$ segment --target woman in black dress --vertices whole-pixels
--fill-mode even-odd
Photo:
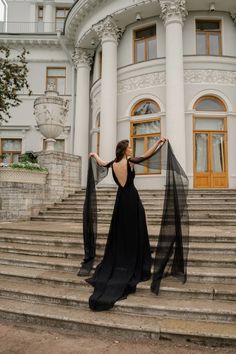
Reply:
[[[137,190],[134,185],[135,172],[131,157],[132,151],[128,140],[123,140],[117,143],[115,160],[109,163],[103,160],[95,153],[91,153],[90,157],[94,158],[99,166],[107,166],[111,167],[114,180],[118,187],[111,223],[106,246],[104,256],[101,262],[97,267],[92,277],[86,281],[94,287],[94,291],[89,300],[89,305],[92,310],[96,311],[107,310],[113,307],[115,302],[120,299],[126,298],[128,294],[135,292],[138,283],[150,279],[151,271],[151,255],[145,213],[144,209]],[[166,138],[162,138],[155,143],[140,159],[149,158],[160,147],[165,143]]]

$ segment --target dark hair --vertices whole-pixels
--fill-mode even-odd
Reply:
[[[119,142],[118,143],[116,147],[116,157],[115,161],[118,162],[122,159],[128,146],[129,146],[129,140],[122,140]]]

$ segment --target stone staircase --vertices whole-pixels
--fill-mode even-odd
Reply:
[[[150,283],[146,282],[139,284],[137,292],[126,299],[118,302],[111,311],[98,313],[91,312],[88,308],[88,298],[92,290],[82,278],[75,275],[83,258],[82,211],[84,192],[79,191],[27,222],[10,222],[0,223],[0,319],[5,319],[39,324],[45,326],[51,326],[95,332],[102,335],[120,336],[133,339],[142,338],[186,338],[196,341],[213,342],[236,346],[236,191],[232,190],[197,191],[193,190],[189,194],[188,202],[190,214],[190,247],[188,267],[188,281],[184,285],[171,278],[163,280],[159,297],[149,291]],[[98,190],[98,206],[100,217],[98,233],[97,263],[103,255],[115,193],[113,190]],[[154,215],[161,214],[163,191],[141,191],[140,194],[146,209],[151,246],[155,247],[159,228],[158,221]]]
[[[188,202],[189,216],[191,225],[236,225],[236,190],[189,190]],[[82,222],[83,203],[85,195],[85,191],[79,191],[76,193],[69,196],[45,211],[40,212],[38,216],[32,218],[32,220],[71,222]],[[148,225],[156,225],[160,223],[162,212],[162,207],[164,195],[163,191],[142,190],[140,193],[147,215]],[[110,223],[116,191],[115,189],[113,190],[98,190],[97,194],[98,200],[98,221],[103,224]]]

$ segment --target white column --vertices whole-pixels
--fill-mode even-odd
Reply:
[[[102,69],[101,92],[101,107],[100,130],[100,155],[103,160],[110,161],[115,157],[115,149],[117,141],[117,45],[122,33],[121,29],[118,28],[110,16],[109,15],[106,19],[98,23],[94,28],[102,44]],[[114,185],[110,175],[102,185]]]
[[[44,6],[43,14],[44,26],[44,32],[53,32],[55,29],[55,25],[54,10],[53,3],[49,3],[45,5]]]
[[[183,22],[187,13],[185,6],[185,0],[160,0],[161,12],[161,17],[164,22],[166,30],[166,135],[172,146],[175,154],[182,167],[186,170],[186,146],[185,123],[184,94],[184,80],[183,57],[183,45],[182,30]]]
[[[73,60],[77,68],[76,98],[75,111],[74,154],[81,156],[82,160],[82,168],[81,183],[82,187],[86,187],[87,176],[88,160],[89,128],[89,121],[90,103],[89,99],[90,93],[90,72],[92,61],[92,52],[84,49],[76,48],[75,52],[73,56]]]

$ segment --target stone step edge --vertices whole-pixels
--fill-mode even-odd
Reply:
[[[160,295],[154,299],[150,298],[151,293],[141,296],[137,293],[135,293],[126,300],[118,301],[112,310],[116,313],[124,313],[138,315],[142,314],[148,316],[167,316],[171,318],[179,318],[179,315],[186,319],[186,314],[194,319],[198,316],[205,316],[213,322],[230,323],[235,323],[236,317],[236,306],[232,307],[235,302],[222,300],[190,299],[179,300],[178,304],[173,305],[168,307],[168,304],[177,299],[166,298],[168,303],[165,305],[165,297]],[[64,294],[61,287],[61,294],[50,294],[52,288],[55,292],[55,287],[47,285],[35,285],[30,289],[21,289],[18,283],[15,283],[19,286],[14,287],[14,282],[6,285],[0,285],[0,298],[5,298],[19,300],[34,303],[57,304],[61,306],[69,306],[75,308],[81,307],[87,309],[88,309],[88,300],[91,293],[88,288],[83,288],[78,291],[78,296],[75,296],[75,289],[71,289],[72,295],[68,294],[69,288],[64,288]],[[189,303],[194,302],[190,310]],[[210,306],[213,304],[217,304],[217,308]],[[203,303],[205,307],[198,306]],[[229,306],[231,304],[231,310],[229,310]],[[37,287],[37,293],[35,291]]]
[[[173,338],[181,338],[210,341],[213,343],[223,343],[236,346],[236,334],[231,324],[205,322],[207,321],[169,320],[167,319],[163,320],[153,319],[149,317],[139,316],[134,316],[135,325],[124,323],[124,319],[131,319],[133,315],[118,315],[114,313],[103,314],[99,313],[91,313],[87,310],[79,309],[71,314],[70,309],[64,309],[64,311],[60,311],[59,306],[51,306],[38,304],[34,304],[34,311],[30,308],[29,304],[10,300],[4,300],[0,299],[0,318],[20,322],[40,325],[50,327],[63,327],[71,330],[88,331],[104,336],[112,336],[130,339],[143,339],[145,338],[155,340],[168,337]],[[207,332],[206,328],[210,328]],[[12,309],[7,309],[8,306]]]

